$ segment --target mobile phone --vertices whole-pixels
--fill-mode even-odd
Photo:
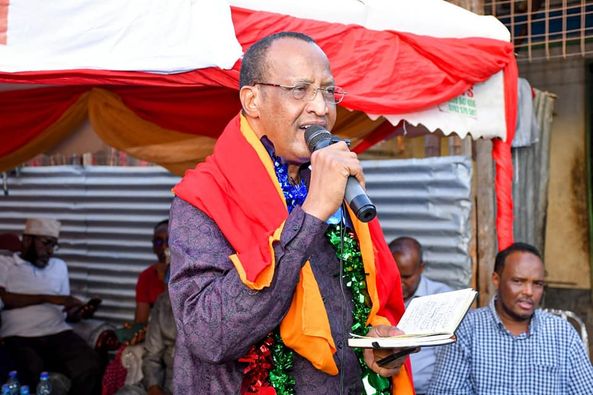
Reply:
[[[394,361],[411,353],[415,351],[418,348],[407,348],[397,352],[389,355],[377,361],[377,365],[383,367]]]
[[[67,321],[70,322],[77,322],[81,319],[86,319],[91,318],[95,311],[102,301],[100,298],[91,298],[88,302],[77,307],[73,308],[67,312],[68,316]],[[83,310],[86,306],[90,306],[95,307],[91,310]]]
[[[102,299],[95,297],[89,300],[86,304],[81,306],[79,311],[83,309],[86,306],[90,306],[94,308],[91,310],[85,310],[80,318],[85,319],[91,318],[94,313],[102,302]]]
[[[87,303],[87,305],[90,305],[96,308],[102,303],[102,299],[95,297],[93,298],[91,298]]]

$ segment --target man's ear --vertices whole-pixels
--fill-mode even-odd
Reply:
[[[497,290],[498,290],[500,282],[500,277],[498,273],[497,272],[493,272],[492,274],[492,278],[491,279],[493,284]]]
[[[255,86],[243,86],[240,90],[240,99],[242,106],[243,111],[245,115],[251,118],[259,118],[258,97],[258,93]]]

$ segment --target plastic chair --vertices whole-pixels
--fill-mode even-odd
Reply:
[[[588,341],[588,335],[585,323],[572,311],[556,309],[547,308],[543,311],[559,316],[572,324],[575,328],[579,334],[584,345],[585,350],[590,360]]]

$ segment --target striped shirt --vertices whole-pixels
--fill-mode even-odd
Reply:
[[[528,331],[517,336],[512,335],[504,326],[496,312],[493,298],[488,307],[480,308],[469,313],[460,326],[456,334],[458,339],[456,343],[442,347],[437,353],[435,368],[429,387],[428,395],[465,394],[535,395],[540,394],[593,394],[593,368],[587,356],[582,342],[574,329],[567,321],[537,309],[529,326]]]

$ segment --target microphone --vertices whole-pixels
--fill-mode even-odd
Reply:
[[[376,215],[376,208],[358,181],[354,176],[349,176],[347,182],[345,190],[345,201],[360,221],[365,222],[371,221]],[[321,126],[317,125],[311,125],[305,131],[305,140],[311,153],[315,151],[342,140],[332,134]]]

